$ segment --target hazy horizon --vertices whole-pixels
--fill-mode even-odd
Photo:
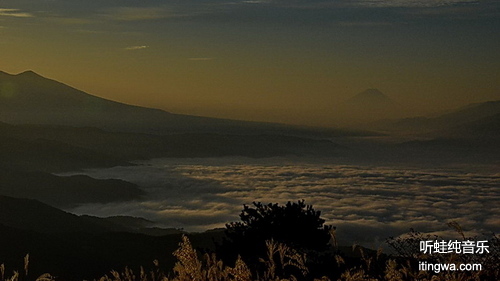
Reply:
[[[48,3],[30,0],[17,1],[7,0],[0,5],[0,50],[1,70],[11,73],[17,73],[30,69],[42,75],[103,98],[131,104],[162,109],[173,113],[246,120],[320,126],[339,125],[337,113],[338,105],[366,89],[376,88],[393,100],[403,112],[396,115],[414,116],[449,110],[472,103],[500,99],[500,55],[498,51],[500,40],[496,34],[500,27],[499,3],[488,1],[445,0],[441,1],[363,1],[280,1],[276,0],[227,2],[216,0],[204,1],[194,0],[166,3],[154,0],[133,3],[118,1],[52,1]]]
[[[91,93],[86,93],[98,98],[123,104],[163,110],[170,113],[204,117],[210,117],[235,120],[266,122],[315,127],[360,128],[364,128],[371,123],[378,120],[394,120],[403,118],[420,117],[433,117],[449,113],[474,104],[478,104],[491,101],[499,101],[493,99],[473,102],[460,105],[453,107],[445,107],[438,110],[430,108],[423,110],[418,110],[415,105],[403,104],[393,99],[378,89],[374,88],[370,88],[337,103],[330,113],[329,119],[323,122],[317,122],[309,120],[295,121],[291,120],[277,120],[265,117],[261,118],[253,116],[243,117],[222,116],[206,114],[202,111],[186,112],[173,111],[169,109],[153,105],[150,106],[139,103],[133,103],[98,95]],[[45,76],[41,73],[29,69],[16,73],[10,73],[0,70],[2,72],[14,77],[31,72],[41,76],[46,79],[55,81],[66,85],[77,90],[82,89],[67,84],[63,81],[59,81],[55,78]],[[315,109],[311,107],[311,118]],[[275,112],[274,116],[279,116]],[[413,106],[413,110],[409,108]]]

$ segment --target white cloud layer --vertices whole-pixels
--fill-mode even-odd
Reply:
[[[328,164],[276,162],[250,160],[221,162],[223,160],[156,160],[144,166],[124,167],[88,171],[89,175],[99,178],[121,178],[138,184],[150,195],[142,202],[85,205],[69,211],[100,216],[117,215],[127,215],[140,216],[159,222],[162,226],[183,228],[198,231],[216,227],[223,227],[226,222],[237,221],[243,204],[250,205],[253,201],[280,203],[304,199],[316,209],[322,211],[322,216],[328,223],[338,227],[339,242],[348,243],[356,242],[368,245],[379,245],[390,236],[397,236],[413,228],[422,231],[440,233],[448,231],[446,223],[455,220],[472,235],[500,230],[498,219],[500,212],[499,174],[487,175],[454,171],[349,166]]]

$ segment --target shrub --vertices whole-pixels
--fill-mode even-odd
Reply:
[[[258,271],[259,264],[258,257],[266,256],[266,246],[265,241],[272,240],[289,246],[301,252],[314,255],[313,252],[319,252],[328,249],[329,243],[334,228],[330,226],[324,225],[325,220],[320,217],[320,211],[315,211],[311,205],[306,205],[304,200],[295,203],[289,202],[285,205],[273,204],[272,203],[265,205],[259,202],[254,202],[252,207],[245,205],[240,215],[241,222],[233,222],[226,225],[226,234],[227,238],[222,244],[218,246],[218,253],[227,261],[235,260],[236,256],[240,255],[254,270]]]

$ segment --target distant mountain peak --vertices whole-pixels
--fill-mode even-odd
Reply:
[[[16,76],[20,76],[33,77],[43,77],[32,70],[27,70],[17,74]]]
[[[370,88],[358,94],[359,95],[378,95],[385,96],[379,89],[375,88]]]
[[[337,106],[336,109],[338,115],[345,124],[358,124],[379,119],[384,119],[394,117],[401,114],[397,103],[395,102],[379,90],[374,88],[371,88],[357,94],[349,98]]]
[[[387,96],[379,90],[375,88],[371,88],[364,91],[356,95],[349,99],[349,102],[353,103],[357,103],[361,102],[364,103],[368,102],[373,103],[392,103],[392,100]]]

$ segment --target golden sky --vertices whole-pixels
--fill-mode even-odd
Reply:
[[[378,88],[393,100],[411,116],[449,109],[473,102],[500,99],[500,4],[492,1],[438,0],[340,0],[332,1],[310,0],[266,0],[244,1],[200,0],[171,1],[149,0],[144,1],[7,0],[0,2],[0,70],[15,74],[30,69],[46,77],[57,80],[97,96],[122,102],[164,109],[170,112],[228,118],[326,126],[335,125],[335,108],[350,97],[369,88]]]

